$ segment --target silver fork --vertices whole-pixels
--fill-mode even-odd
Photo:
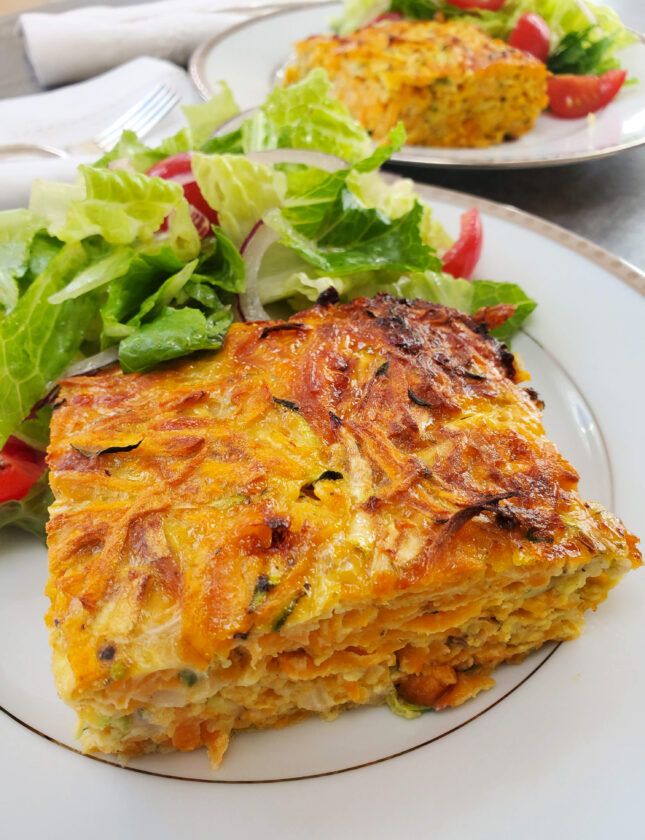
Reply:
[[[123,131],[128,130],[134,131],[141,138],[150,132],[158,123],[180,100],[179,95],[167,85],[162,84],[155,87],[125,112],[90,140],[63,148],[59,148],[48,145],[27,143],[0,145],[0,155],[31,155],[38,154],[48,157],[66,158],[76,155],[103,154],[110,151],[117,143]]]

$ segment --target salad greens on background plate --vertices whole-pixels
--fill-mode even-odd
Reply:
[[[282,317],[313,304],[331,286],[343,301],[384,291],[400,297],[423,298],[480,315],[500,340],[508,340],[537,305],[516,283],[472,278],[482,249],[482,226],[476,209],[463,214],[459,236],[454,242],[408,180],[385,180],[378,169],[406,139],[401,126],[392,131],[388,144],[377,148],[331,93],[326,76],[319,70],[295,86],[274,90],[254,115],[228,134],[213,136],[214,129],[238,111],[230,91],[224,84],[207,104],[186,106],[187,126],[152,149],[126,131],[115,148],[93,165],[80,165],[76,183],[34,181],[29,208],[0,212],[0,443],[3,462],[0,521],[42,534],[49,497],[43,454],[48,438],[48,421],[56,405],[58,379],[118,361],[125,372],[136,373],[189,354],[219,348],[232,321]]]
[[[431,20],[437,13],[445,19],[464,19],[544,60],[552,74],[549,83],[552,107],[541,115],[534,129],[518,140],[484,148],[451,148],[405,146],[393,153],[392,162],[432,166],[504,168],[551,166],[599,158],[645,143],[645,89],[640,80],[645,79],[645,40],[625,27],[615,12],[605,5],[575,0],[383,0],[348,0],[344,3],[321,2],[298,9],[283,9],[243,23],[212,39],[195,52],[190,67],[192,78],[204,97],[209,98],[221,76],[230,79],[236,99],[244,110],[256,107],[280,77],[293,52],[293,44],[314,34],[334,31],[342,37],[381,16]],[[245,73],[238,73],[236,63],[240,54],[245,55]]]

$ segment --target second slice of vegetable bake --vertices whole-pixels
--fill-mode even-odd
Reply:
[[[489,36],[474,25],[460,21],[443,22],[383,20],[346,36],[314,36],[296,43],[294,61],[286,68],[285,83],[290,84],[305,77],[312,69],[321,68],[327,72],[337,96],[376,140],[381,141],[400,120],[405,124],[409,144],[452,147],[483,147],[520,137],[532,128],[547,104],[547,71],[544,64],[532,56]]]
[[[58,693],[78,711],[83,749],[130,755],[156,750],[208,748],[213,764],[220,762],[233,730],[284,725],[311,714],[332,717],[349,706],[387,703],[406,714],[455,706],[494,684],[491,674],[499,663],[517,661],[547,641],[572,639],[581,631],[584,611],[597,606],[626,571],[641,564],[635,540],[612,514],[578,497],[578,475],[544,434],[537,395],[519,384],[526,377],[511,353],[468,316],[432,303],[397,301],[385,295],[338,306],[321,304],[284,322],[234,324],[221,351],[186,359],[150,373],[126,375],[116,368],[63,382],[53,421],[49,459],[54,499],[49,526],[49,624]]]

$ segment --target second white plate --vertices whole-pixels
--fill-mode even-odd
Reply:
[[[559,165],[604,157],[645,143],[645,40],[622,51],[621,62],[631,76],[641,79],[641,83],[627,88],[607,108],[588,119],[565,120],[543,113],[533,130],[519,140],[482,149],[460,149],[414,146],[407,146],[392,157],[395,162],[439,167],[464,168],[523,168]],[[322,2],[302,8],[283,9],[253,18],[208,41],[194,52],[189,68],[194,83],[205,98],[209,97],[218,81],[224,79],[231,87],[242,110],[253,108],[263,101],[275,83],[277,74],[291,56],[294,42],[310,35],[330,31],[329,21],[339,14],[341,7],[337,2]]]

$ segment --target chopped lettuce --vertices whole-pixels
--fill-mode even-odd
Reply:
[[[177,272],[169,277],[150,295],[142,302],[136,314],[127,322],[133,334],[145,321],[151,321],[161,314],[180,293],[193,274],[199,260],[194,260],[184,266]]]
[[[183,308],[179,309],[166,306],[154,320],[145,324],[135,333],[121,341],[119,348],[119,359],[125,372],[145,371],[162,362],[183,356],[199,350],[219,348],[232,321],[229,307],[223,307],[206,317],[200,310],[192,308]]]
[[[242,126],[243,147],[245,152],[267,149],[284,148],[311,149],[337,156],[349,162],[360,160],[370,154],[372,147],[368,134],[351,116],[343,104],[332,95],[329,79],[323,70],[317,69],[302,80],[286,88],[278,86],[270,93],[265,102]]]
[[[48,301],[51,304],[58,304],[81,296],[93,290],[109,283],[124,275],[128,269],[133,259],[133,253],[130,248],[121,247],[113,249],[105,256],[77,273],[67,286],[51,295]]]
[[[415,719],[427,712],[433,712],[432,708],[411,703],[405,700],[397,693],[393,692],[386,697],[386,702],[391,711],[395,714],[408,720]]]
[[[224,81],[220,81],[218,89],[207,102],[193,105],[184,105],[182,109],[187,120],[191,138],[191,148],[199,148],[209,139],[215,128],[226,122],[239,113],[239,108],[229,87]]]
[[[192,160],[193,173],[203,196],[211,207],[217,210],[221,227],[224,232],[239,249],[253,228],[267,211],[281,205],[286,191],[286,178],[284,174],[270,167],[237,155],[210,155],[195,153]]]
[[[42,218],[50,235],[64,242],[76,242],[91,236],[101,236],[106,243],[126,245],[138,241],[149,241],[167,216],[178,209],[188,210],[181,186],[173,182],[121,169],[111,170],[81,165],[79,169],[80,178],[74,185],[42,181],[35,182],[29,208]],[[188,213],[181,218],[184,226],[183,239],[198,247],[198,237],[192,233],[194,226]]]
[[[210,284],[227,292],[236,293],[244,291],[245,271],[244,262],[239,252],[232,242],[219,227],[213,227],[214,239],[207,242],[204,247],[200,258],[198,271],[200,279],[204,283]]]
[[[83,200],[72,200],[68,206],[64,225],[50,229],[50,233],[67,242],[80,240],[92,235],[101,235],[106,242],[116,244],[129,244],[137,240],[149,240],[173,209],[185,200],[181,186],[173,182],[123,170],[109,170],[80,165],[79,171],[83,179],[85,188]]]
[[[101,341],[103,349],[133,332],[134,328],[127,324],[135,317],[144,301],[149,298],[166,278],[182,269],[183,263],[169,247],[163,247],[156,254],[134,253],[126,273],[112,280],[100,309],[102,324],[102,332]]]
[[[532,300],[518,285],[487,280],[477,280],[472,282],[473,290],[473,300],[471,306],[471,312],[475,312],[480,308],[503,304],[511,304],[516,306],[516,312],[502,325],[492,330],[493,335],[503,341],[509,341],[529,315],[533,312],[537,305],[536,301]]]
[[[32,243],[36,233],[44,225],[37,215],[25,209],[19,209],[0,212],[0,312],[7,312],[14,308],[18,300],[20,291],[18,280],[26,274],[28,269]]]
[[[68,243],[48,264],[44,271],[34,280],[13,309],[0,323],[0,402],[3,408],[0,417],[0,446],[29,413],[33,405],[42,398],[51,384],[62,372],[73,358],[90,328],[97,309],[96,298],[90,294],[58,304],[49,304],[49,297],[67,285],[71,277],[88,266],[90,258],[82,242]]]
[[[332,21],[332,26],[338,34],[342,36],[347,35],[356,30],[369,23],[377,17],[391,10],[391,4],[390,0],[345,0],[342,13],[339,17]]]
[[[424,243],[430,246],[440,253],[447,251],[451,246],[453,241],[441,224],[434,216],[430,207],[419,199],[415,192],[415,186],[412,180],[400,178],[387,183],[378,172],[363,173],[352,170],[347,180],[347,186],[366,207],[376,209],[393,219],[398,218],[411,210],[415,203],[421,203],[423,211],[420,227],[421,237]]]
[[[123,132],[119,141],[114,147],[94,164],[95,167],[108,168],[125,168],[129,170],[144,173],[152,166],[172,154],[190,150],[189,138],[184,129],[179,136],[175,135],[156,148],[149,147],[139,139],[136,133],[128,130]]]
[[[320,271],[338,276],[382,269],[390,271],[430,270],[440,268],[440,262],[432,250],[421,241],[420,226],[423,210],[418,202],[410,212],[396,219],[391,219],[377,210],[363,208],[350,190],[343,190],[337,208],[337,217],[323,220],[315,240],[299,233],[298,228],[276,209],[265,216],[265,222],[280,235],[280,241],[308,263]]]
[[[213,239],[207,240],[200,257],[182,266],[168,249],[156,255],[137,255],[129,267],[129,274],[111,285],[107,299],[101,309],[103,321],[102,346],[119,341],[119,358],[125,371],[144,371],[158,363],[203,349],[217,349],[232,320],[229,307],[223,304],[219,294],[242,291],[244,283],[244,265],[239,253],[221,230],[215,229]],[[177,269],[161,282],[160,278],[171,269]]]

